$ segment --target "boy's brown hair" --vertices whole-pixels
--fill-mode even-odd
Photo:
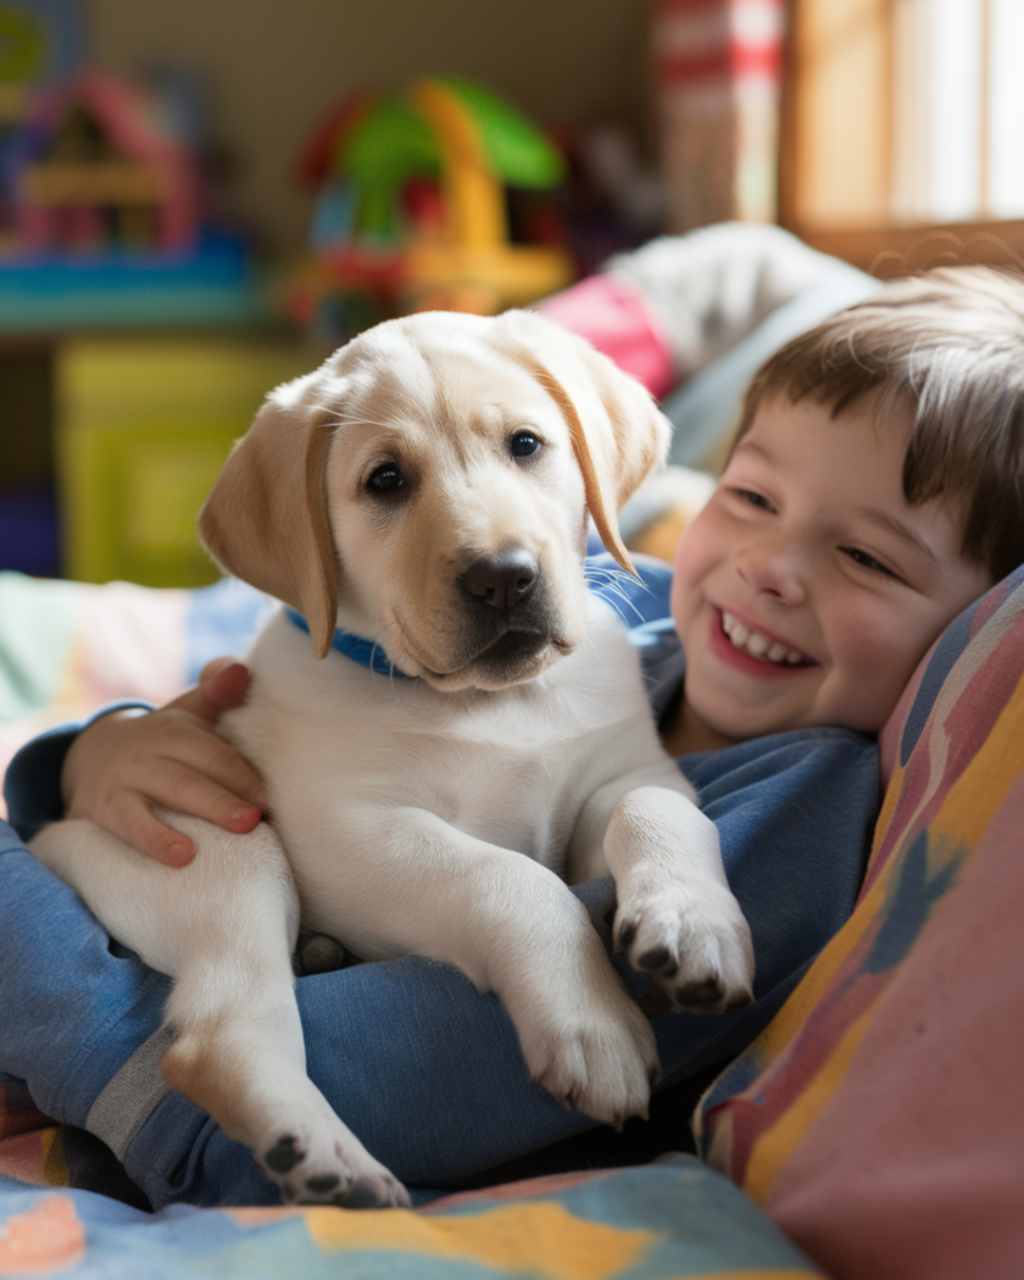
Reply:
[[[763,398],[780,392],[795,402],[808,397],[831,408],[833,418],[865,393],[876,392],[875,415],[880,428],[892,415],[909,413],[912,425],[902,476],[904,497],[912,507],[940,497],[962,506],[964,525],[962,553],[969,561],[986,566],[997,581],[1024,561],[1024,274],[990,267],[944,267],[886,284],[878,293],[786,344],[763,364],[749,386],[733,447],[747,431]]]

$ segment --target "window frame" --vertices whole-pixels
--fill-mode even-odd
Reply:
[[[884,277],[952,262],[981,262],[1024,267],[1024,219],[940,223],[924,221],[906,223],[880,217],[873,221],[851,220],[851,226],[817,224],[805,215],[808,153],[806,114],[816,108],[808,105],[810,95],[803,68],[810,63],[807,51],[810,10],[816,5],[836,6],[836,0],[787,0],[779,126],[778,222],[814,248]],[[892,91],[879,104],[877,115],[887,121],[887,137],[882,130],[868,145],[873,148],[874,179],[882,186],[891,165]],[[880,83],[891,77],[892,48],[889,28],[876,32],[874,54]],[[843,0],[849,11],[889,10],[894,0]]]

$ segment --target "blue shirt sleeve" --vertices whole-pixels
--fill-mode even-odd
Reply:
[[[151,709],[151,704],[135,700],[124,699],[108,704],[83,721],[58,727],[40,735],[23,746],[12,759],[5,774],[3,787],[9,822],[23,840],[29,840],[46,824],[60,819],[65,815],[61,790],[61,773],[67,753],[78,734],[97,719],[113,711],[130,708]]]

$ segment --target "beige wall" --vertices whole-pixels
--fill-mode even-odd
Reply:
[[[480,79],[539,118],[581,124],[597,119],[621,119],[640,132],[646,120],[646,0],[361,0],[139,0],[90,0],[91,46],[96,64],[126,74],[158,59],[194,66],[210,78],[216,133],[240,164],[233,190],[235,208],[279,249],[294,250],[303,244],[310,200],[290,179],[290,169],[312,125],[342,96],[363,86],[399,86],[419,74],[461,73]]]

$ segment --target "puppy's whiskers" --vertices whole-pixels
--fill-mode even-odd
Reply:
[[[394,418],[381,418],[358,412],[353,412],[351,406],[340,405],[336,403],[322,402],[314,402],[308,406],[313,412],[326,415],[330,426],[352,426],[361,425],[387,429],[394,427]]]
[[[326,424],[332,428],[366,426],[386,430],[393,429],[394,424],[383,420],[378,420],[361,415],[349,416],[336,412],[333,417],[329,418]],[[329,406],[322,406],[324,412],[330,412]]]
[[[588,563],[585,567],[584,575],[588,585],[598,587],[602,596],[619,614],[628,625],[631,620],[615,601],[618,601],[635,616],[636,620],[643,621],[643,614],[625,587],[627,583],[632,591],[640,590],[649,595],[653,595],[650,588],[644,581],[638,580],[621,568],[598,566]]]

